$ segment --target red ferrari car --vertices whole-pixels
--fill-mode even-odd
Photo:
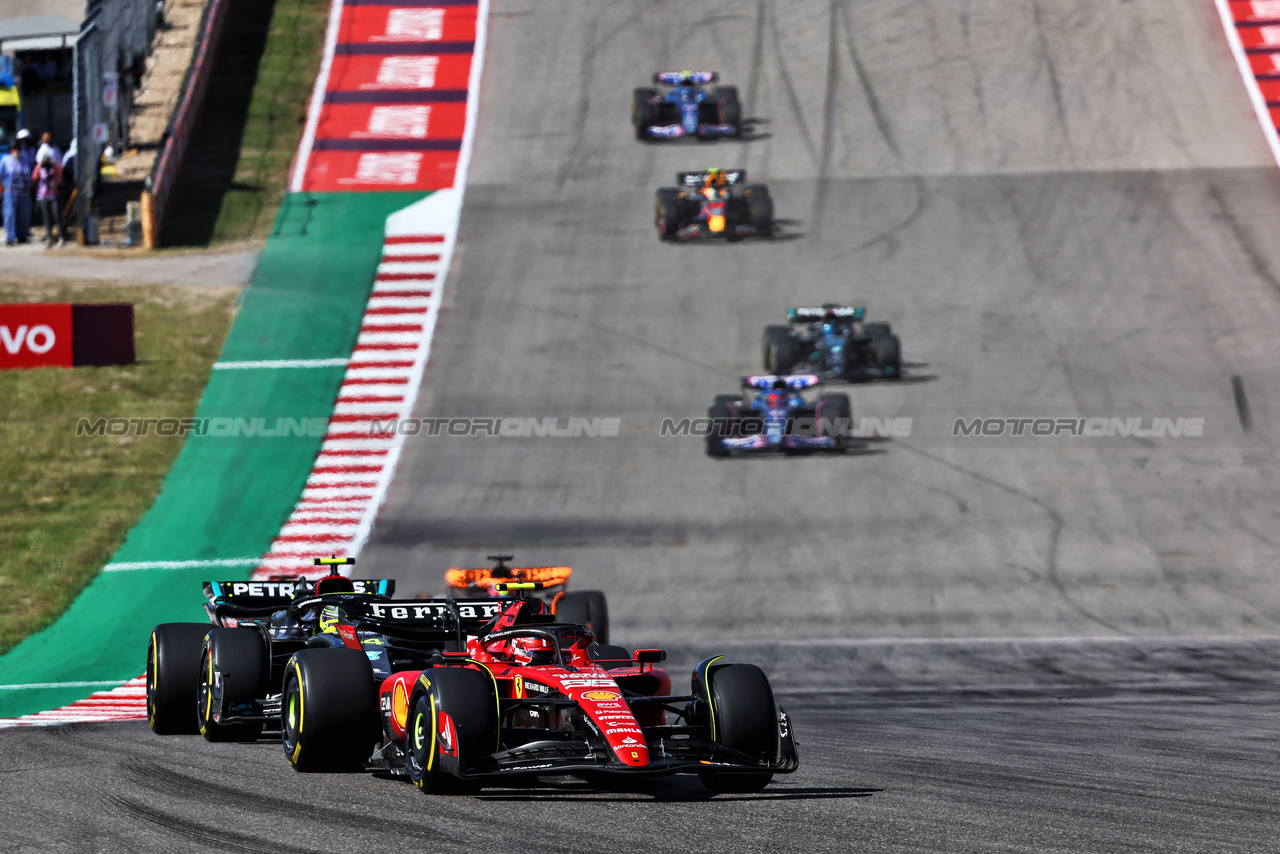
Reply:
[[[348,768],[354,755],[365,755],[364,767],[408,775],[422,790],[434,793],[465,793],[510,777],[696,774],[711,792],[747,792],[764,788],[775,774],[798,769],[797,743],[789,717],[777,703],[766,675],[755,665],[726,663],[721,655],[704,660],[694,669],[688,693],[672,693],[671,677],[656,665],[667,657],[661,649],[639,650],[633,656],[621,647],[600,645],[586,626],[561,623],[536,599],[516,598],[466,643],[466,652],[434,652],[425,667],[394,672],[375,689],[362,639],[361,618],[353,618],[339,631],[348,648],[304,650],[293,656],[285,681],[283,739],[288,760],[299,770]],[[390,646],[438,643],[438,637],[456,636],[459,622],[444,609],[422,607],[420,602],[369,602],[367,617]],[[536,582],[512,583],[515,591],[537,590]]]

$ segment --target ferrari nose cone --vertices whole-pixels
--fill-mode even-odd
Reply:
[[[634,767],[645,767],[649,761],[648,751],[646,743],[642,740],[630,738],[624,738],[611,746],[615,754],[622,763]]]

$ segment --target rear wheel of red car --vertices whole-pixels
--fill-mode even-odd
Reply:
[[[146,695],[148,722],[151,730],[157,734],[193,734],[199,731],[198,720],[191,703],[197,695],[201,672],[200,668],[204,637],[211,627],[208,623],[168,623],[155,626],[149,642],[146,672]]]
[[[556,600],[554,613],[558,622],[569,623],[586,626],[591,629],[598,643],[605,644],[609,643],[609,617],[606,597],[602,591],[586,590],[565,593]]]
[[[480,789],[477,782],[460,778],[455,772],[467,763],[497,751],[499,727],[497,702],[492,679],[488,674],[472,668],[431,668],[422,675],[429,685],[415,690],[406,727],[406,758],[410,779],[424,792],[434,794],[468,794]]]
[[[197,695],[197,713],[200,733],[209,742],[236,741],[252,741],[260,737],[263,727],[262,722],[242,723],[222,723],[217,719],[264,697],[267,692],[267,675],[269,668],[264,639],[258,631],[248,628],[210,628],[205,636],[200,663],[200,676]]]
[[[711,705],[712,737],[714,741],[763,762],[773,762],[779,758],[780,742],[777,706],[768,679],[758,666],[747,664],[732,664],[712,670],[708,688]],[[737,793],[757,791],[765,787],[772,779],[772,772],[717,772],[702,772],[699,777],[704,786],[713,793]]]
[[[377,692],[368,658],[363,651],[350,649],[309,649],[295,653],[286,666],[282,699],[282,743],[289,762],[298,772],[358,770],[371,754],[379,733]]]

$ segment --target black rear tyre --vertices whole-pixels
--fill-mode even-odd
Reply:
[[[863,330],[865,334],[873,338],[877,338],[891,333],[891,323],[882,321],[863,324]]]
[[[558,622],[570,623],[586,626],[591,629],[599,644],[609,644],[609,617],[606,597],[602,591],[587,590],[568,592],[559,597],[555,602],[554,613]]]
[[[727,457],[730,453],[723,440],[731,435],[734,421],[732,411],[726,403],[721,403],[717,397],[717,402],[708,409],[709,430],[705,438],[705,450],[707,455],[713,457]]]
[[[762,344],[762,360],[764,370],[770,374],[785,375],[791,371],[796,361],[796,341],[790,328],[783,325],[772,325],[765,328]]]
[[[719,86],[716,91],[719,109],[719,121],[723,124],[731,124],[738,128],[741,121],[741,104],[738,89],[734,86]]]
[[[220,718],[236,707],[266,698],[269,665],[263,636],[253,628],[210,628],[205,636],[200,663],[200,676],[197,697],[197,712],[200,733],[209,742],[257,740],[264,728],[262,722],[244,723],[220,723]]]
[[[884,376],[891,379],[897,379],[901,377],[900,339],[897,335],[885,334],[875,340],[875,352],[878,367],[882,370]]]
[[[655,225],[660,239],[669,240],[676,237],[681,225],[679,191],[668,188],[658,189],[655,195]]]
[[[377,692],[369,660],[363,651],[350,649],[309,649],[295,653],[286,666],[282,699],[282,741],[287,758],[295,770],[303,772],[357,770],[371,754],[379,733]]]
[[[212,627],[206,623],[169,623],[157,625],[153,631],[148,645],[146,673],[148,722],[152,731],[161,735],[198,733],[199,725],[192,703],[197,694],[200,681],[201,654],[205,635]]]
[[[777,762],[780,750],[780,737],[777,706],[768,679],[758,666],[747,664],[732,664],[712,670],[709,680],[708,691],[711,702],[712,737],[714,741],[764,762]],[[705,788],[714,793],[732,793],[758,791],[771,782],[772,772],[704,772],[698,775]]]
[[[656,91],[651,88],[637,88],[633,90],[632,111],[632,122],[638,139],[647,139],[647,129],[657,123],[658,112],[652,101],[656,96]]]
[[[478,670],[451,667],[430,669],[423,674],[428,687],[415,689],[406,728],[406,760],[410,778],[424,792],[438,794],[462,794],[477,791],[478,784],[458,777],[457,772],[470,761],[498,751],[499,724],[496,697],[491,676]]]
[[[849,395],[842,393],[828,393],[820,396],[816,411],[818,418],[818,427],[822,435],[833,436],[837,441],[837,448],[844,449],[852,429],[852,409]]]
[[[759,236],[772,236],[774,222],[773,218],[774,212],[773,203],[767,187],[763,185],[750,185],[744,191],[744,196],[747,200],[751,218],[751,224]]]

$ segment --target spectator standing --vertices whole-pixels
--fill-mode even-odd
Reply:
[[[55,229],[61,242],[66,243],[65,231],[62,226],[58,210],[58,188],[61,182],[61,167],[53,158],[51,154],[46,154],[34,168],[31,178],[36,187],[36,203],[40,208],[46,228],[46,248],[52,248],[55,244]]]
[[[31,172],[24,169],[19,146],[15,143],[10,147],[9,154],[0,161],[0,186],[3,190],[3,218],[7,245],[12,246],[19,242],[26,242],[29,235],[31,208]]]
[[[47,155],[52,157],[55,164],[61,166],[63,158],[62,151],[53,143],[51,133],[46,132],[41,135],[40,144],[35,155],[35,161],[37,164],[42,163]]]

